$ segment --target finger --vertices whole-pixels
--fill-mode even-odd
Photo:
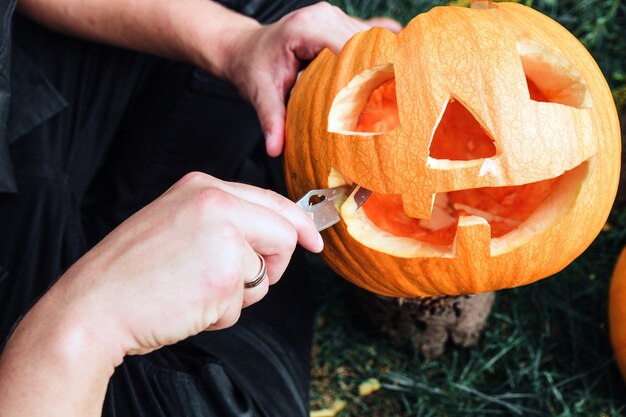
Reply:
[[[207,192],[207,197],[204,205],[208,206],[209,215],[213,215],[220,210],[225,214],[230,214],[229,199],[224,200],[219,198],[215,199],[211,194],[211,190],[219,190],[226,193],[226,197],[231,196],[263,207],[279,215],[293,227],[297,234],[297,242],[306,249],[315,252],[323,251],[323,241],[312,219],[299,207],[289,199],[273,191],[242,183],[224,181],[200,172],[193,172],[187,174],[173,186],[169,198],[183,199],[184,195],[190,193],[194,194]]]
[[[282,102],[274,104],[276,107],[272,108],[268,106],[268,110],[259,110],[259,118],[264,134],[266,149],[266,153],[271,157],[278,157],[282,153],[284,146],[284,117],[285,112],[284,105]]]
[[[212,239],[220,239],[226,249],[223,257],[230,256],[227,262],[230,266],[234,262],[241,266],[237,273],[241,276],[241,287],[244,279],[251,280],[258,271],[259,260],[255,252],[265,257],[269,284],[277,282],[287,266],[298,240],[298,235],[294,226],[283,216],[277,212],[261,205],[244,200],[229,192],[215,188],[210,188],[200,193],[198,197],[204,207],[199,215],[206,219],[208,228],[216,231],[211,235]]]
[[[269,292],[269,286],[278,281],[278,280],[284,271],[277,271],[278,266],[273,265],[271,259],[265,260],[270,257],[261,255],[255,252],[257,256],[257,270],[255,274],[244,279],[244,290],[242,307],[245,308],[261,300]],[[268,270],[272,270],[271,274],[275,277],[272,283]]]
[[[375,27],[373,26],[382,27],[388,29],[394,33],[398,33],[402,31],[403,27],[401,23],[393,19],[385,17],[376,17],[363,21],[370,26]]]
[[[216,186],[246,201],[263,207],[278,214],[291,224],[297,234],[297,242],[305,248],[313,252],[320,252],[323,248],[323,241],[312,219],[299,207],[294,202],[275,192],[246,184],[231,182],[219,181]]]
[[[293,225],[280,215],[265,207],[252,203],[242,201],[243,208],[241,215],[234,221],[253,251],[264,257],[266,268],[267,278],[263,285],[273,285],[280,279],[288,265],[297,243],[297,233]],[[257,257],[252,273],[247,273],[246,280],[251,281],[259,272],[260,261]]]
[[[215,321],[213,308],[206,308],[208,316],[204,322],[211,324],[207,327],[214,330],[229,327],[239,319],[240,310],[263,299],[268,292],[270,281],[266,261],[250,246],[241,230],[241,226],[234,225],[226,219],[219,219],[223,226],[220,232],[213,233],[213,237],[219,239],[224,249],[220,254],[213,254],[212,259],[217,262],[212,272],[222,277],[229,277],[224,279],[224,292],[219,294],[222,305],[219,309],[219,317]],[[231,212],[240,216],[239,210],[231,205]],[[282,273],[271,272],[276,278],[272,281],[277,281]],[[221,288],[213,288],[215,293]],[[256,285],[250,285],[256,280]]]
[[[298,239],[297,232],[293,224],[280,214],[270,208],[241,199],[239,208],[231,210],[234,220],[233,224],[240,230],[250,249],[246,254],[246,265],[253,264],[256,268],[246,266],[244,282],[250,282],[256,279],[262,271],[260,257],[262,257],[265,264],[266,276],[259,285],[244,291],[244,306],[248,306],[264,297],[267,293],[269,286],[275,284],[282,276],[289,264]],[[256,257],[256,262],[250,262],[250,252]],[[293,204],[278,194],[279,198],[286,200],[288,204]]]
[[[259,87],[251,99],[251,103],[255,109],[265,137],[267,155],[274,157],[278,156],[282,153],[284,140],[285,108],[285,100],[283,88],[280,81],[266,77],[262,77],[258,82]],[[292,78],[296,79],[294,74]]]
[[[327,25],[317,28],[317,38],[321,45],[316,49],[320,51],[324,48],[330,49],[334,54],[338,55],[341,51],[346,43],[356,34],[363,31],[369,30],[372,27],[361,21],[345,16],[338,20],[338,21],[334,27]]]
[[[339,8],[324,2],[321,2],[295,12],[285,18],[286,30],[289,38],[296,41],[291,43],[290,47],[299,59],[311,59],[324,48],[330,49],[333,53],[338,54],[348,40],[358,32],[367,30],[371,27],[359,19],[354,19],[347,15]]]
[[[230,302],[227,306],[223,313],[218,320],[208,327],[206,330],[219,330],[228,328],[232,326],[237,322],[240,317],[242,307],[240,303],[234,302]],[[243,292],[243,288],[241,291]],[[242,298],[244,297],[242,294]]]

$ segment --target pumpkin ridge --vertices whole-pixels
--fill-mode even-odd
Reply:
[[[462,8],[439,7],[414,18],[398,36],[377,28],[360,34],[348,42],[340,54],[322,53],[304,72],[292,92],[287,109],[287,134],[285,148],[285,176],[290,196],[295,199],[311,189],[351,183],[373,190],[375,196],[358,211],[350,198],[340,207],[343,221],[324,233],[325,247],[322,256],[335,272],[369,291],[396,297],[451,295],[491,291],[535,282],[563,269],[587,248],[605,224],[617,191],[621,143],[617,113],[609,88],[598,66],[577,39],[557,23],[524,5],[499,3],[492,8],[471,10]],[[388,111],[375,111],[361,117],[361,108],[351,109],[355,127],[360,117],[368,135],[333,128],[328,119],[335,97],[359,74],[380,66],[391,66],[396,89],[397,122],[383,123]],[[443,145],[429,161],[430,146],[452,97],[464,106],[496,146],[496,155],[473,151],[466,140]],[[401,229],[405,222],[426,226],[418,235],[447,227],[458,229],[425,242],[385,231],[367,218],[367,211],[377,200],[391,198]],[[355,237],[354,230],[380,243],[374,249]],[[461,161],[470,161],[456,167],[444,160]],[[551,75],[544,81],[537,75],[545,70]],[[379,212],[392,212],[382,205]],[[448,147],[451,153],[438,152]]]

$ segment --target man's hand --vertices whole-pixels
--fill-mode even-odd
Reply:
[[[35,416],[99,415],[109,377],[125,355],[146,353],[203,331],[228,327],[236,322],[243,308],[262,299],[270,286],[281,278],[297,243],[312,251],[319,252],[324,244],[311,219],[295,204],[273,192],[242,184],[225,182],[201,173],[193,173],[186,176],[156,200],[125,221],[67,271],[30,311],[17,327],[0,358],[0,415]],[[266,259],[268,277],[257,287],[244,290],[244,284],[259,272],[260,262],[257,253]]]
[[[77,313],[93,312],[92,323],[103,315],[117,324],[116,328],[122,332],[111,337],[122,344],[125,353],[146,353],[167,344],[172,344],[204,330],[229,327],[237,321],[242,308],[257,302],[267,293],[269,285],[278,281],[285,270],[297,243],[314,252],[320,251],[324,243],[310,218],[295,204],[274,192],[243,184],[226,182],[201,173],[192,173],[187,175],[156,200],[123,223],[75,264],[57,284],[65,299],[64,304],[75,306]],[[257,287],[244,290],[244,282],[254,277],[261,267],[257,253],[265,258],[268,278]]]
[[[383,26],[397,33],[403,28],[398,22],[387,18],[375,18],[366,21],[349,16],[336,7],[324,2],[295,11],[272,24],[264,26],[252,19],[227,9],[215,2],[204,0],[182,0],[170,1],[136,0],[132,2],[125,0],[20,0],[18,4],[19,11],[53,29],[82,37],[191,62],[220,77],[228,79],[237,87],[244,98],[251,102],[257,111],[266,140],[267,154],[277,156],[282,152],[284,140],[285,98],[294,83],[302,61],[312,60],[325,47],[337,54],[354,34],[374,26]]]
[[[295,11],[272,24],[240,32],[240,36],[230,44],[229,58],[224,60],[225,66],[223,76],[235,84],[244,98],[250,101],[256,110],[265,136],[267,153],[271,156],[278,156],[282,151],[284,142],[285,100],[296,79],[302,61],[312,60],[323,48],[328,48],[335,53],[339,53],[345,44],[355,33],[369,29],[373,25],[384,26],[396,32],[401,30],[401,25],[394,20],[381,18],[364,21],[347,15],[339,8],[324,2]]]

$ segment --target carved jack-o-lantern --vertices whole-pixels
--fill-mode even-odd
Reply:
[[[610,91],[596,63],[582,45],[559,24],[532,9],[515,3],[498,3],[479,8],[439,7],[414,18],[398,36],[380,27],[356,35],[337,57],[327,50],[321,53],[300,77],[288,104],[285,158],[286,180],[291,197],[298,197],[310,189],[355,183],[374,192],[359,210],[351,197],[340,208],[343,221],[326,232],[323,257],[341,276],[371,291],[390,296],[413,296],[471,294],[526,284],[558,272],[584,251],[604,225],[617,190],[620,160],[620,140],[618,119]]]

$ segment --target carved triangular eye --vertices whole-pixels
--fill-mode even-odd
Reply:
[[[399,121],[393,65],[389,64],[369,69],[355,76],[346,87],[339,91],[333,102],[329,115],[328,126],[330,132],[358,135],[373,135],[391,131],[399,125]]]
[[[429,156],[434,159],[458,161],[467,161],[493,157],[498,153],[495,143],[468,109],[460,102],[452,97],[447,105],[433,136],[429,150]]]
[[[523,68],[526,77],[530,98],[535,101],[560,104],[581,109],[592,107],[592,99],[588,89],[587,84],[579,70],[564,56],[558,52],[548,48],[538,42],[531,40],[524,40],[516,43],[517,50],[520,55]]]
[[[367,101],[359,117],[355,130],[359,132],[387,132],[392,130],[399,125],[399,119],[396,95],[396,86],[395,79],[390,79],[372,92]]]

